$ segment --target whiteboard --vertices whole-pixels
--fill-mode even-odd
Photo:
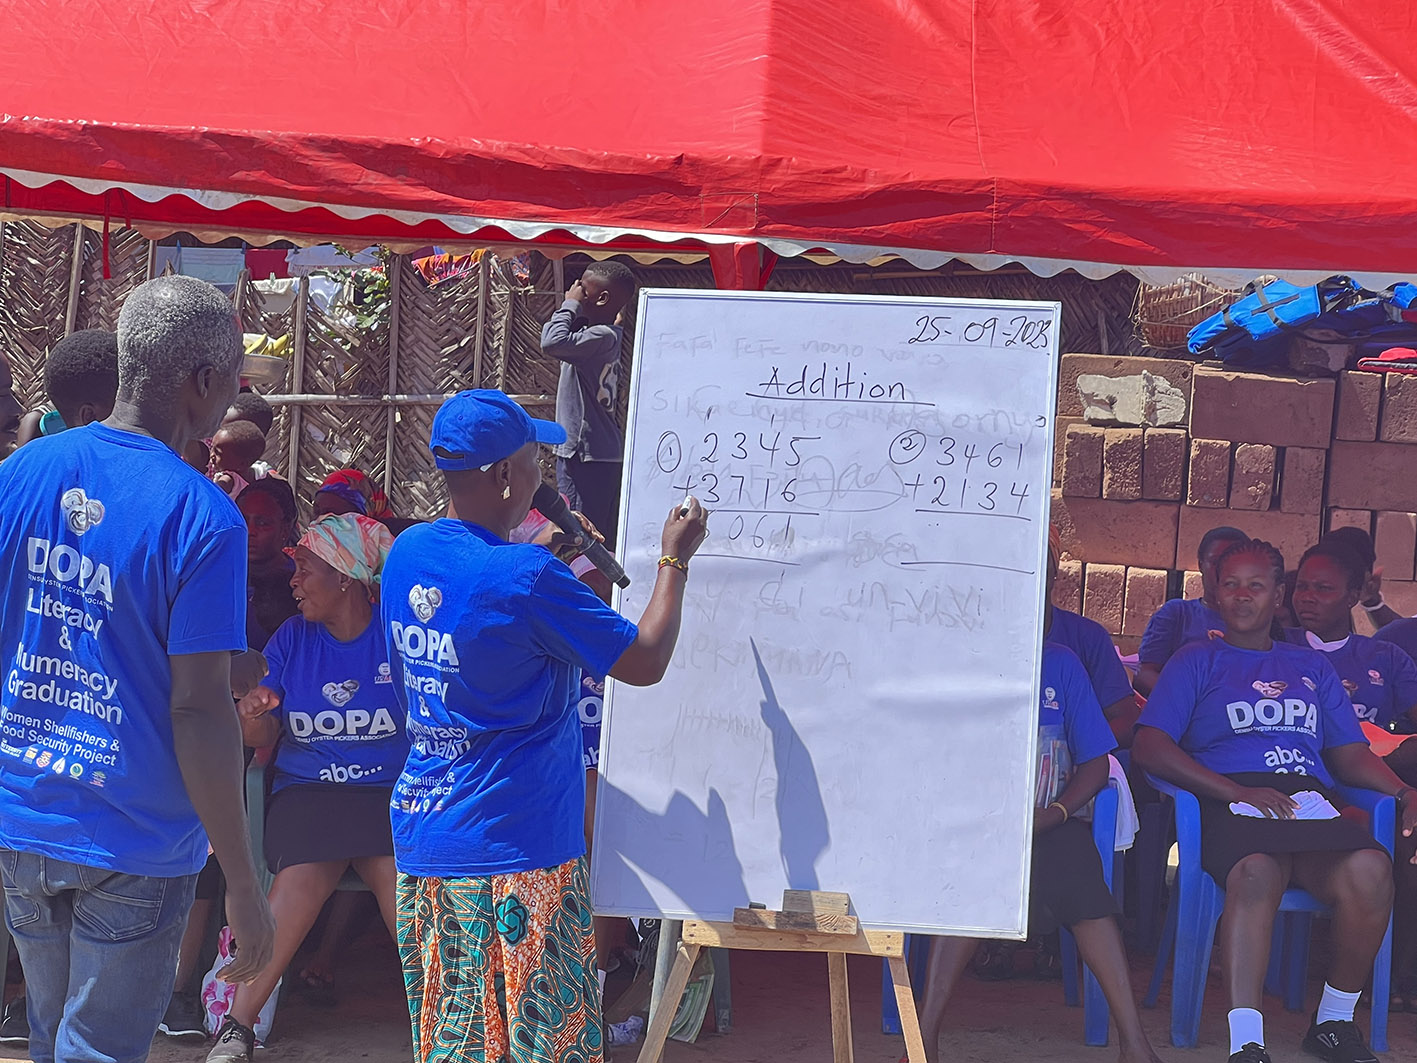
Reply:
[[[678,648],[665,680],[649,689],[610,683],[602,741],[592,884],[595,909],[606,914],[725,920],[752,900],[777,909],[784,888],[846,891],[865,926],[1022,938],[1026,923],[1059,313],[1058,303],[651,290],[640,293],[619,536],[632,585],[616,602],[623,614],[638,619],[654,586],[665,516],[690,491],[712,511],[709,537],[692,563]]]

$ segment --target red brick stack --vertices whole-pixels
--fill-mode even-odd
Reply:
[[[1062,362],[1058,417],[1057,486],[1053,493],[1053,520],[1060,525],[1065,553],[1073,562],[1060,584],[1059,604],[1080,610],[1105,626],[1127,653],[1134,649],[1151,615],[1165,599],[1171,571],[1193,571],[1199,539],[1211,527],[1227,524],[1272,541],[1293,561],[1318,538],[1324,503],[1325,473],[1334,417],[1335,383],[1332,379],[1306,380],[1231,371],[1158,359],[1065,355]],[[1083,372],[1119,376],[1146,372],[1162,376],[1185,393],[1190,413],[1187,428],[1128,427],[1104,428],[1084,423],[1075,381]],[[1413,391],[1410,447],[1417,457],[1417,390]],[[1417,534],[1417,483],[1409,490],[1412,535]],[[1412,574],[1417,541],[1409,539],[1407,574]]]
[[[1344,372],[1338,379],[1338,401],[1328,496],[1329,526],[1354,525],[1372,533],[1383,575],[1384,598],[1403,615],[1417,614],[1417,583],[1414,579],[1417,554],[1417,377],[1391,373]]]

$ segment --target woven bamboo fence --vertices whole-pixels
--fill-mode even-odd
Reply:
[[[322,311],[303,283],[294,305],[278,311],[244,275],[232,298],[246,331],[292,337],[290,364],[283,387],[268,389],[278,415],[268,442],[267,459],[289,477],[307,508],[321,480],[335,468],[359,467],[384,486],[398,515],[429,518],[445,512],[448,497],[427,448],[432,418],[443,396],[467,387],[498,387],[514,395],[537,416],[552,417],[559,366],[539,353],[540,326],[561,301],[567,278],[575,278],[588,259],[573,256],[561,267],[533,253],[529,283],[519,280],[507,264],[485,254],[470,272],[429,287],[405,256],[388,257],[389,308],[371,327],[355,327],[343,307]],[[114,326],[124,297],[152,274],[155,257],[151,242],[131,230],[110,232],[105,279],[102,236],[74,226],[52,229],[30,222],[0,223],[0,349],[10,360],[19,397],[30,408],[43,403],[43,363],[48,349],[71,330]],[[778,265],[768,290],[1055,300],[1062,304],[1062,349],[1133,354],[1140,347],[1130,328],[1138,282],[1124,274],[1096,282],[1071,273],[1043,279],[1020,269],[985,274],[965,269],[918,271],[902,267],[820,266],[795,260]],[[637,278],[647,287],[713,288],[712,272],[704,265],[636,265]],[[635,316],[629,307],[621,379],[629,379]],[[620,415],[624,418],[629,389],[622,388]]]

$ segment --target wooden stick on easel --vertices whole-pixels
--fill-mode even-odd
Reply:
[[[848,953],[882,957],[888,961],[910,1063],[924,1063],[924,1046],[904,955],[904,935],[897,931],[862,930],[856,917],[849,914],[850,902],[846,893],[785,890],[781,910],[736,908],[733,923],[685,921],[674,964],[664,988],[663,998],[651,1022],[637,1063],[659,1063],[670,1028],[701,948],[708,947],[763,951],[818,952],[827,954],[829,979],[834,1063],[852,1063],[853,1057],[846,960]]]

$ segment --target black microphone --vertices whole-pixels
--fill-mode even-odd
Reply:
[[[584,541],[583,553],[602,574],[622,588],[628,587],[631,581],[621,566],[603,545],[588,534],[557,491],[543,482],[537,489],[533,497],[533,504],[540,513],[555,524],[574,541]]]

